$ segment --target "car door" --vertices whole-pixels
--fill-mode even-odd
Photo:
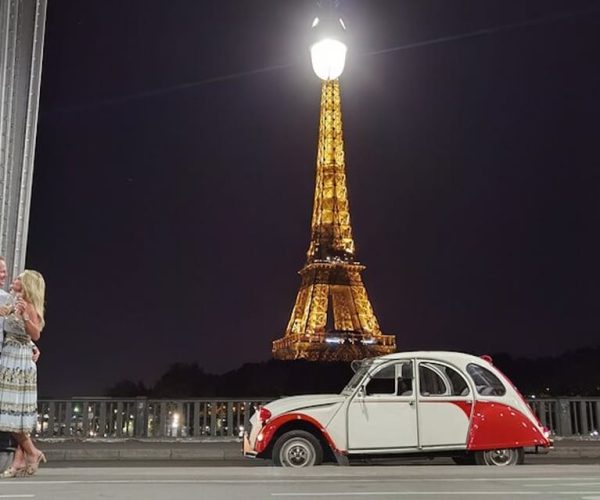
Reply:
[[[390,362],[377,367],[372,370],[366,382],[349,403],[347,411],[348,452],[355,453],[368,450],[385,452],[399,449],[416,448],[418,444],[417,431],[417,419],[413,379],[413,362],[408,360]]]
[[[467,437],[473,405],[473,398],[469,384],[463,375],[455,368],[439,362],[425,361],[419,361],[417,369],[418,375],[418,417],[419,445],[423,448],[461,448],[466,447]]]

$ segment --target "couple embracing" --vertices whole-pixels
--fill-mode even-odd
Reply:
[[[38,340],[44,325],[44,307],[45,283],[41,274],[35,271],[25,270],[11,283],[11,295],[4,291],[2,287],[6,278],[6,262],[0,255],[0,327],[0,403],[0,431],[11,433],[17,444],[12,464],[0,474],[0,478],[9,478],[31,475],[37,472],[40,462],[45,461],[45,456],[32,442],[30,435],[37,422],[37,370],[34,360],[34,341]]]

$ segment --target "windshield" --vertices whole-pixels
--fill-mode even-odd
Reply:
[[[341,394],[344,395],[350,395],[358,386],[363,379],[365,375],[374,362],[374,358],[366,359],[359,362],[355,360],[352,364],[352,369],[356,371],[354,375],[342,391]]]

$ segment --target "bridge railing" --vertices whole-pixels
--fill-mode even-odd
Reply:
[[[216,399],[181,399],[173,400],[140,398],[77,398],[62,400],[40,400],[38,404],[38,423],[34,435],[44,438],[136,438],[140,439],[183,438],[201,439],[216,438],[238,438],[256,407],[274,398]],[[600,431],[600,398],[534,398],[527,400],[543,424],[558,436],[589,436]]]
[[[237,438],[252,414],[255,406],[265,403],[271,399],[198,399],[164,400],[140,398],[124,399],[98,398],[63,400],[39,400],[38,405],[38,422],[35,433],[38,437],[51,438],[203,438]]]
[[[527,400],[542,423],[552,431],[552,433],[558,436],[588,436],[593,435],[597,436],[600,431],[600,397],[590,398],[575,397],[571,398],[558,398],[554,399],[546,398],[532,398]]]

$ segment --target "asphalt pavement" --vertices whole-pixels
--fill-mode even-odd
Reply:
[[[507,498],[531,499],[600,500],[600,465],[536,465],[511,467],[459,466],[437,466],[348,467],[324,466],[297,470],[272,467],[156,467],[130,467],[124,462],[119,467],[81,468],[41,468],[36,476],[0,481],[0,499],[81,500],[109,499],[118,500],[181,500],[186,499],[229,500],[233,498],[256,499],[317,499],[334,498],[343,499],[406,498],[433,499],[461,497],[468,500]]]

